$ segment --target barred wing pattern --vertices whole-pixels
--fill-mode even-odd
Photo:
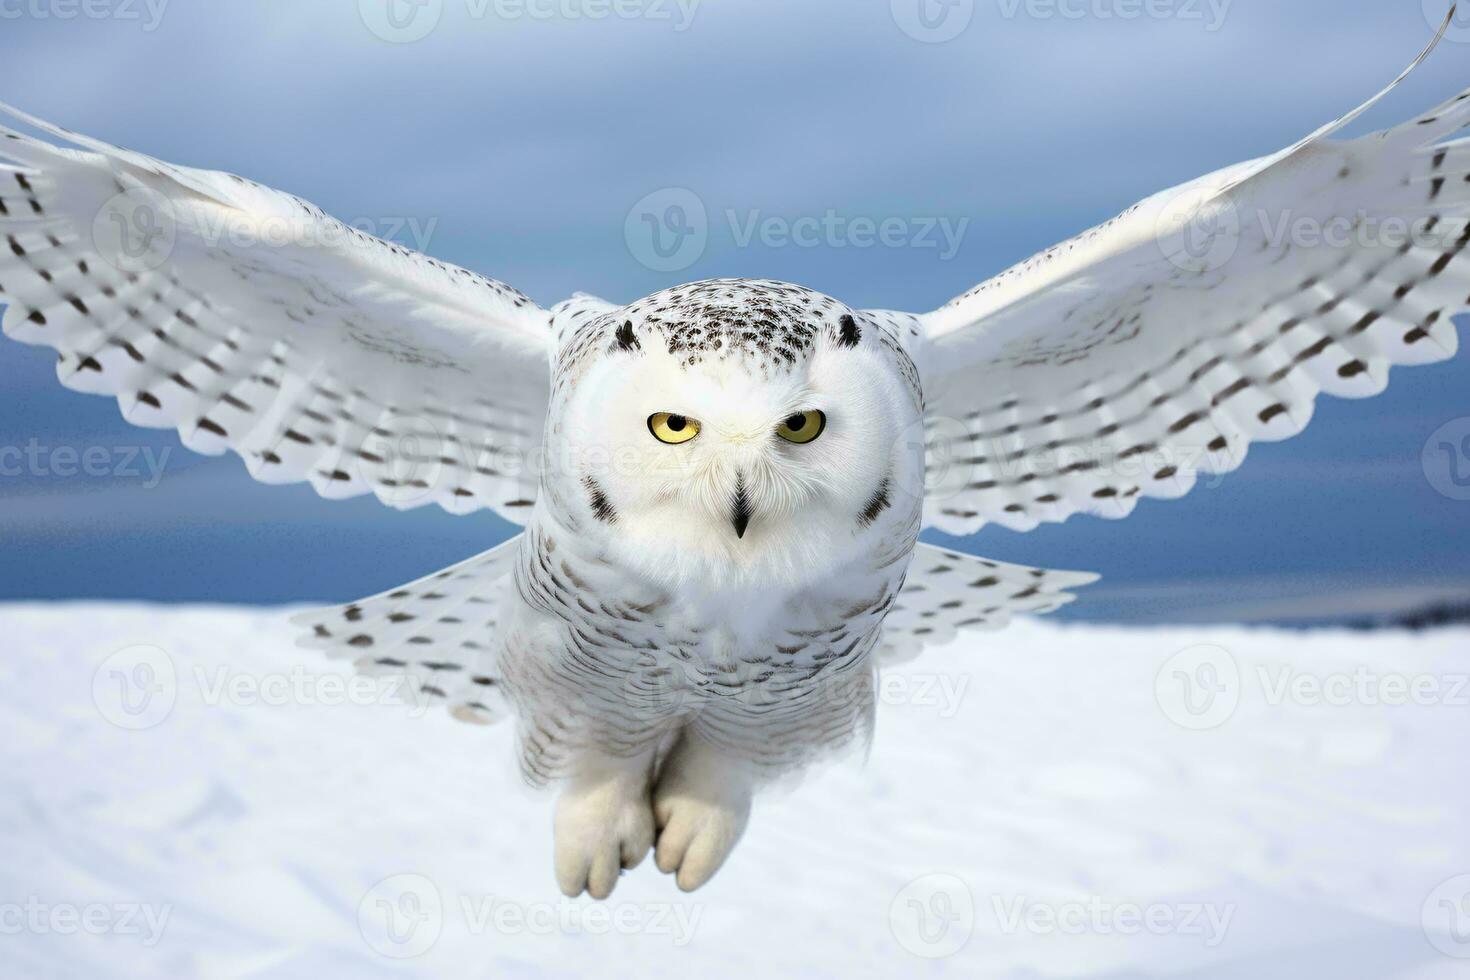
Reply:
[[[1083,512],[1114,519],[1128,515],[1141,497],[1175,498],[1190,491],[1200,473],[1225,473],[1241,465],[1251,442],[1287,439],[1308,425],[1318,393],[1365,398],[1385,389],[1391,366],[1432,363],[1452,356],[1458,345],[1451,317],[1470,302],[1470,140],[1444,141],[1470,123],[1470,92],[1394,129],[1347,142],[1328,138],[1402,82],[1408,71],[1373,100],[1282,153],[1224,170],[1144,201],[1113,220],[1014,267],[929,315],[908,318],[907,337],[926,379],[931,467],[937,480],[925,521],[955,535],[973,533],[989,522],[1024,531]]]
[[[1067,591],[1097,582],[1097,574],[1036,569],[987,560],[919,543],[900,594],[883,624],[883,661],[893,664],[916,658],[925,647],[953,641],[961,630],[998,630],[1007,626],[1014,614],[1040,615],[1053,612],[1075,600],[1076,596]]]
[[[177,429],[186,447],[206,454],[239,453],[256,479],[269,483],[309,482],[326,498],[372,495],[400,509],[434,502],[457,514],[486,508],[523,522],[537,485],[530,461],[540,444],[549,388],[550,315],[509,286],[367,235],[300,199],[224,173],[182,168],[87,138],[0,105],[4,117],[85,149],[71,150],[0,125],[0,290],[6,335],[58,351],[58,378],[71,389],[116,397],[126,420],[142,426]]]
[[[503,694],[493,647],[523,536],[517,535],[488,552],[387,593],[336,608],[315,610],[297,615],[291,622],[306,631],[298,645],[323,651],[331,658],[350,660],[360,673],[396,679],[405,706],[445,705],[457,720],[484,725],[506,718],[510,710]]]
[[[405,707],[417,709],[443,705],[457,720],[480,725],[496,723],[510,715],[496,656],[496,638],[507,602],[514,602],[512,574],[524,536],[519,535],[493,549],[445,570],[377,596],[341,606],[301,613],[291,621],[304,631],[299,645],[351,663],[362,673],[391,680]],[[927,647],[950,642],[963,630],[1000,630],[1016,614],[1048,614],[1076,599],[1069,590],[1097,581],[1094,574],[1034,569],[987,560],[920,543],[898,598],[883,622],[881,659],[888,666],[914,659]]]

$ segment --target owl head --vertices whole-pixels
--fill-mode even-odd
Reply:
[[[921,440],[916,438],[921,407],[911,364],[896,343],[887,342],[876,323],[829,297],[785,283],[715,280],[675,287],[602,315],[581,326],[562,363],[549,448],[561,471],[561,506],[573,512],[581,525],[600,528],[618,558],[656,580],[689,581],[728,587],[808,584],[872,549],[872,535],[905,533],[916,527],[923,465]]]

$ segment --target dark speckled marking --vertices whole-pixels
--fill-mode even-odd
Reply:
[[[605,523],[612,524],[617,522],[617,513],[599,484],[591,477],[586,477],[583,482],[588,495],[589,504],[596,519]]]
[[[885,478],[864,509],[859,518],[859,523],[863,528],[871,527],[882,513],[891,506],[891,479]]]
[[[624,321],[616,333],[616,339],[619,349],[630,352],[640,350],[641,346],[634,332],[632,321]]]
[[[839,301],[802,287],[772,281],[722,279],[678,286],[639,300],[620,313],[646,337],[654,333],[662,338],[669,353],[690,366],[711,359],[743,357],[771,369],[792,369],[810,354],[822,332],[837,336],[842,317],[853,317]],[[626,324],[619,332],[619,340],[633,329]]]

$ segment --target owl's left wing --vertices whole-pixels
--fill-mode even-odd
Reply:
[[[1318,393],[1361,398],[1384,390],[1391,366],[1431,363],[1452,356],[1458,343],[1451,317],[1470,303],[1470,139],[1443,142],[1470,122],[1470,92],[1391,130],[1346,142],[1328,138],[1407,77],[1407,71],[1374,100],[1274,156],[1232,167],[1148,199],[1107,223],[1032,258],[924,317],[889,314],[889,327],[903,338],[925,378],[932,487],[924,521],[953,534],[970,534],[991,521],[1021,531],[1081,513],[1125,517],[1142,497],[1178,497],[1190,490],[1199,474],[1234,470],[1252,441],[1285,439],[1308,425]]]
[[[914,659],[927,647],[953,641],[961,631],[990,631],[1004,628],[1014,615],[1040,615],[1053,612],[1076,600],[1071,590],[1097,582],[1098,575],[1084,572],[1037,569],[993,561],[921,543],[916,546],[903,586],[882,626],[882,658],[888,664]]]
[[[0,291],[6,335],[58,351],[57,376],[70,389],[115,397],[129,423],[177,430],[188,448],[212,455],[234,450],[262,483],[309,482],[326,498],[369,494],[399,509],[436,502],[456,514],[487,508],[520,522],[536,493],[533,453],[539,448],[549,392],[551,334],[548,313],[509,286],[365,234],[300,199],[228,174],[179,167],[82,136],[0,105],[0,113],[83,150],[70,149],[0,126]]]

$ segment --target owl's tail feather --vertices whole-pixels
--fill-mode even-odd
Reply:
[[[294,617],[292,622],[307,631],[297,645],[322,650],[335,659],[350,659],[361,673],[396,676],[403,678],[408,704],[442,703],[461,721],[488,725],[509,715],[495,663],[494,637],[520,542],[519,534],[498,547],[415,582],[377,596],[335,608],[313,610]]]

